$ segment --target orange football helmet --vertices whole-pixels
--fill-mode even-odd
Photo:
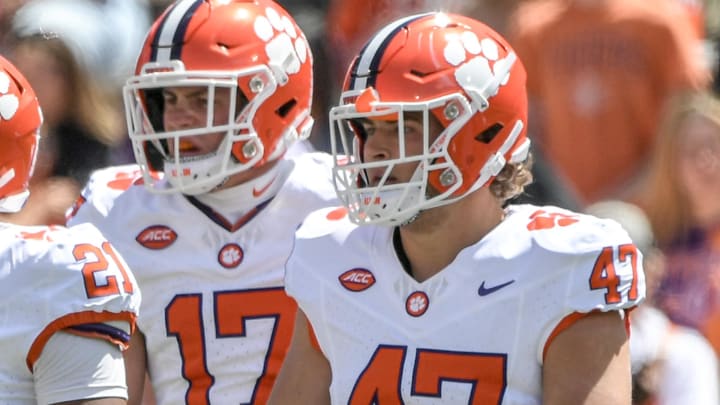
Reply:
[[[313,122],[310,115],[313,83],[311,50],[305,36],[291,16],[275,2],[267,0],[182,0],[174,3],[157,19],[150,30],[137,63],[136,75],[128,80],[124,88],[124,99],[129,132],[136,159],[151,190],[161,192],[180,191],[186,194],[206,193],[221,185],[231,175],[262,165],[280,158],[295,141],[309,137]],[[206,98],[207,118],[221,114],[224,121],[220,125],[209,118],[200,127],[184,127],[180,130],[167,130],[163,123],[163,88],[182,86],[207,88]],[[184,137],[223,133],[225,138],[215,152],[202,156],[182,157],[179,146]],[[224,89],[230,89],[229,111],[214,111],[214,94]],[[165,182],[150,173],[163,170]]]
[[[473,19],[459,15],[439,13],[426,13],[399,19],[379,30],[356,56],[347,73],[339,105],[330,110],[331,148],[335,158],[334,177],[337,194],[349,210],[350,217],[355,223],[405,224],[422,210],[450,203],[490,183],[507,162],[521,162],[527,158],[530,143],[526,136],[527,104],[525,69],[506,40],[487,26]],[[398,120],[398,141],[400,156],[396,159],[368,162],[363,161],[364,134],[358,119]],[[421,113],[424,124],[424,152],[419,155],[406,155],[404,144],[404,112]],[[418,164],[412,179],[405,183],[387,181],[394,166],[412,161]],[[385,174],[377,185],[371,185],[366,176],[366,169],[384,167]],[[427,133],[431,116],[444,128],[439,135]]]
[[[17,212],[23,207],[29,195],[29,182],[35,166],[39,136],[39,131],[43,121],[41,110],[34,91],[24,76],[7,60],[0,55],[0,212]]]

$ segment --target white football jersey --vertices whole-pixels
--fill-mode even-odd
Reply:
[[[196,199],[180,194],[152,194],[142,185],[135,165],[112,168],[95,172],[83,193],[84,202],[69,223],[93,222],[103,231],[128,261],[144,294],[138,326],[145,335],[151,380],[159,404],[265,404],[288,346],[294,325],[296,305],[284,292],[283,283],[284,266],[293,244],[294,231],[309,212],[336,202],[336,197],[331,180],[331,156],[319,153],[308,153],[281,162],[278,176],[269,181],[260,179],[237,187],[252,187],[260,203],[233,224]]]
[[[56,332],[63,330],[80,335],[102,338],[125,348],[134,327],[141,297],[139,289],[127,265],[108,242],[93,225],[86,224],[71,228],[56,226],[22,226],[0,223],[0,316],[0,404],[36,404],[36,394],[32,370],[47,342]]]
[[[462,250],[450,265],[426,281],[418,282],[406,273],[393,247],[393,229],[389,227],[355,226],[348,221],[343,209],[325,209],[311,214],[297,232],[296,246],[287,264],[286,289],[307,316],[322,351],[329,361],[332,370],[331,397],[333,404],[405,403],[410,404],[541,404],[541,370],[545,349],[559,327],[590,311],[619,311],[636,306],[644,297],[645,283],[641,266],[642,258],[627,234],[617,223],[550,207],[521,205],[508,208],[506,218],[479,242]]]

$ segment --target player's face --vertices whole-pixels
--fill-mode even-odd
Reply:
[[[404,143],[404,152],[407,157],[423,155],[424,147],[424,129],[422,121],[422,113],[406,113],[403,126],[403,133],[401,134],[398,121],[364,119],[359,122],[363,126],[366,136],[363,151],[363,161],[368,163],[396,159],[400,157],[402,143]],[[398,164],[392,168],[390,177],[386,180],[386,184],[409,182],[418,164],[417,160],[413,162]],[[371,186],[376,186],[385,174],[386,167],[367,169],[368,180]],[[441,124],[431,117],[429,128],[429,145],[442,130]]]
[[[208,91],[207,87],[169,87],[162,90],[164,106],[163,124],[166,130],[171,131],[196,128],[204,128],[208,125],[207,119],[210,108]],[[201,156],[216,151],[223,138],[225,132],[183,137],[180,143],[180,152],[183,157],[192,156]],[[217,88],[215,92],[212,105],[213,109],[212,125],[222,125],[227,124],[230,101],[230,91],[226,88]],[[174,151],[174,141],[171,137],[168,141],[169,151]]]

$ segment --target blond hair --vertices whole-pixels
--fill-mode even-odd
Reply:
[[[67,96],[69,100],[74,100],[68,107],[68,114],[91,135],[98,141],[106,145],[114,146],[120,143],[124,138],[124,123],[120,114],[119,99],[115,97],[116,88],[106,88],[102,84],[92,77],[92,73],[77,59],[68,46],[60,37],[37,34],[15,38],[14,46],[18,47],[23,46],[42,49],[58,61],[63,68],[70,92]]]
[[[690,118],[694,116],[702,117],[718,126],[718,131],[720,135],[720,101],[710,91],[696,91],[680,94],[671,100],[660,124],[649,166],[648,176],[637,200],[649,217],[656,239],[661,246],[669,244],[673,239],[689,230],[694,221],[689,199],[682,187],[677,168],[679,163],[681,142],[680,133],[682,125]]]
[[[533,159],[532,154],[529,154],[527,159],[523,162],[519,163],[507,163],[489,186],[490,190],[495,197],[504,202],[521,194],[526,186],[530,184],[533,180],[533,176],[531,170]]]

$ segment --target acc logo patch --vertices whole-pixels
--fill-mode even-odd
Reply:
[[[244,251],[239,245],[234,243],[231,243],[226,245],[221,248],[218,254],[218,261],[223,268],[231,269],[237,267],[242,261],[244,257]]]
[[[136,238],[136,241],[144,247],[153,250],[165,249],[177,240],[177,233],[169,227],[162,225],[155,225],[147,228],[140,232]]]
[[[406,310],[408,314],[414,317],[418,317],[423,315],[427,310],[429,306],[429,298],[425,292],[419,291],[415,291],[409,295],[406,301]]]
[[[371,287],[376,281],[374,275],[368,270],[360,268],[356,268],[347,271],[341,274],[338,278],[341,285],[349,291],[358,292],[363,291]]]

